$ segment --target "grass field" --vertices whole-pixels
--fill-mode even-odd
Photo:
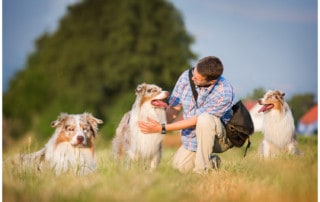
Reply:
[[[300,148],[304,152],[304,156],[284,156],[271,160],[263,160],[259,158],[258,148],[262,138],[261,134],[253,134],[252,139],[252,144],[247,156],[243,158],[244,148],[234,148],[220,155],[222,162],[220,170],[212,172],[204,176],[190,173],[182,174],[172,169],[170,160],[176,149],[169,147],[164,147],[162,161],[155,172],[146,171],[139,165],[135,165],[128,169],[117,163],[112,159],[110,144],[98,140],[97,153],[98,168],[96,173],[83,177],[77,177],[71,174],[66,174],[59,176],[55,176],[49,171],[40,173],[32,170],[24,170],[17,166],[12,166],[10,160],[19,147],[3,153],[3,202],[20,201],[57,201],[61,202],[68,201],[132,201],[137,202],[172,201],[176,202],[183,201],[238,201],[251,201],[286,202],[303,201],[310,202],[317,201],[318,157],[317,136],[307,137],[299,137]]]

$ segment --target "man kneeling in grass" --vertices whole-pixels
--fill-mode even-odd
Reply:
[[[169,99],[169,105],[166,111],[168,124],[157,122],[151,118],[146,122],[139,122],[139,126],[142,132],[147,134],[149,133],[162,132],[163,135],[168,131],[182,130],[182,144],[175,154],[173,160],[173,167],[182,172],[192,171],[196,173],[204,173],[214,168],[218,169],[220,163],[220,158],[216,155],[212,155],[212,153],[221,153],[233,146],[226,136],[226,131],[224,125],[230,120],[233,101],[234,98],[232,85],[222,76],[223,70],[223,66],[219,58],[213,56],[209,56],[201,59],[191,71],[189,76],[189,70],[184,71],[179,78]],[[173,122],[181,110],[183,110],[183,119],[175,122]],[[195,92],[191,89],[193,84],[195,87]]]

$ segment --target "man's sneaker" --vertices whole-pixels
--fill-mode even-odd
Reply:
[[[210,157],[210,159],[209,159],[211,163],[213,169],[219,170],[221,162],[221,160],[219,156],[215,154],[211,154]]]

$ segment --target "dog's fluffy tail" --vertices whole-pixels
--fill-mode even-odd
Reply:
[[[130,138],[129,134],[130,134],[129,130],[130,112],[129,110],[124,116],[123,116],[116,130],[116,133],[112,141],[112,144],[113,154],[115,158],[123,159],[128,148],[130,144]]]
[[[28,167],[37,166],[37,169],[40,170],[41,170],[42,164],[43,160],[44,162],[46,149],[44,146],[43,148],[33,153],[27,154],[20,154],[16,155],[12,161],[12,164],[15,165],[20,165],[24,167]]]

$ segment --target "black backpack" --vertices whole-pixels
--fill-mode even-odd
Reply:
[[[226,134],[228,138],[233,145],[237,147],[242,147],[244,143],[248,140],[248,143],[245,150],[244,156],[246,156],[247,150],[250,147],[251,143],[250,138],[249,136],[253,134],[254,130],[254,126],[252,120],[251,115],[243,104],[241,100],[240,99],[237,103],[232,106],[232,116],[228,123],[225,126],[226,130]],[[195,88],[194,82],[192,80],[192,72],[193,68],[189,69],[189,79],[193,95],[197,106],[197,100],[198,94]]]
[[[254,131],[254,127],[251,116],[247,109],[246,108],[243,104],[241,100],[240,99],[237,103],[232,106],[232,109],[233,113],[231,118],[227,124],[225,126],[226,130],[226,134],[228,138],[233,145],[237,147],[242,147],[244,143],[248,140],[248,142],[244,155],[245,157],[248,148],[249,148],[251,144],[250,139],[250,135],[252,135]]]

